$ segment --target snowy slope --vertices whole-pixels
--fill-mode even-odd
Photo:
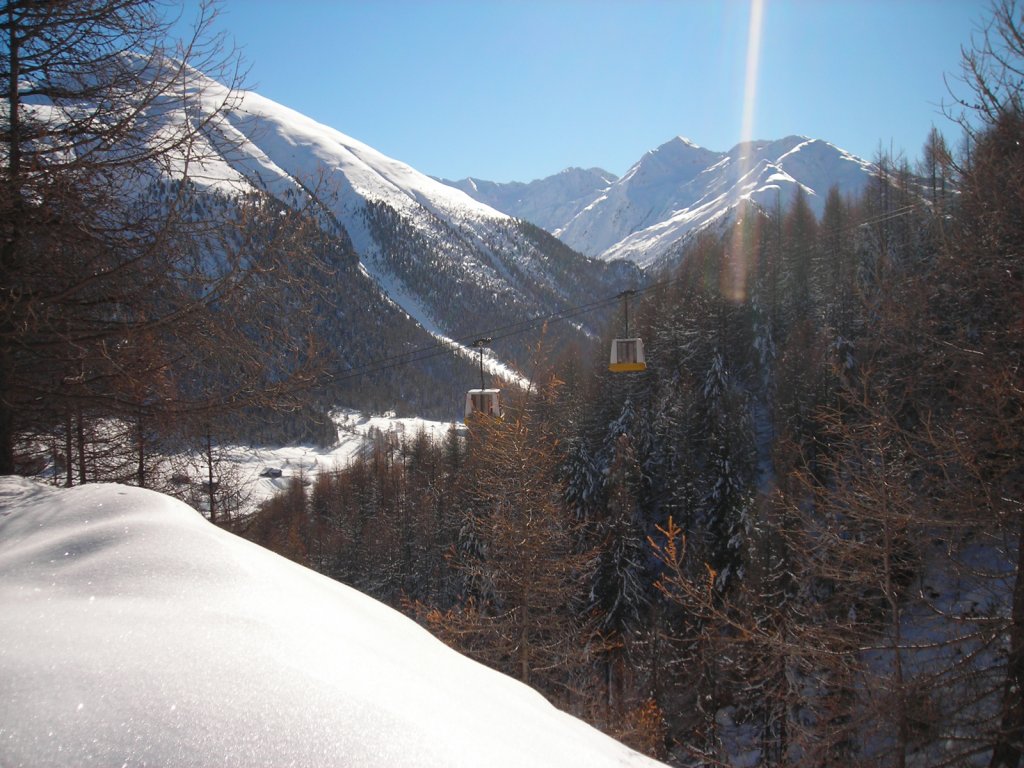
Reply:
[[[571,245],[585,252],[591,252],[602,246],[600,257],[606,259],[626,258],[642,265],[654,263],[666,254],[675,243],[692,233],[728,218],[742,201],[749,201],[769,211],[779,205],[784,209],[792,200],[798,187],[802,188],[813,211],[820,217],[829,188],[836,185],[842,195],[855,195],[861,191],[870,178],[870,165],[823,141],[794,136],[771,142],[753,142],[738,145],[723,155],[712,155],[713,163],[695,175],[674,186],[666,182],[671,192],[654,217],[656,221],[635,221],[630,233],[613,243],[601,240],[591,245],[586,234],[589,220],[597,216],[616,216],[622,208],[602,211],[573,219],[559,235]],[[624,196],[645,198],[628,188]]]
[[[18,478],[1,478],[0,487],[0,687],[0,763],[6,766],[128,765],[191,766],[348,766],[366,768],[438,766],[633,767],[657,765],[573,718],[554,709],[535,691],[452,652],[413,622],[365,596],[210,525],[191,508],[155,492],[117,485],[92,485],[61,491]]]
[[[189,156],[162,156],[147,169],[135,169],[120,181],[125,199],[140,199],[143,206],[171,204],[170,191],[186,176],[197,216],[230,217],[230,197],[264,190],[284,205],[314,215],[335,247],[323,247],[338,263],[312,331],[323,344],[343,357],[330,404],[376,411],[389,410],[444,418],[455,417],[454,400],[437,394],[472,387],[467,349],[475,339],[500,336],[490,353],[497,368],[524,371],[544,329],[544,318],[619,292],[639,282],[639,271],[630,263],[612,265],[581,256],[541,228],[502,213],[430,177],[356,139],[251,91],[232,91],[196,70],[188,70],[185,80],[137,116],[138,138],[188,137]],[[568,322],[551,323],[545,343],[549,348],[585,343],[604,329],[609,310],[601,306]],[[367,375],[374,361],[440,344],[440,355]],[[69,113],[49,103],[30,106],[46,121],[66,121]],[[116,154],[119,148],[103,146],[89,151]],[[177,96],[183,87],[190,95],[186,105]]]
[[[437,215],[466,219],[501,220],[508,217],[396,160],[387,157],[367,145],[284,106],[250,91],[242,94],[240,105],[229,113],[230,124],[249,141],[248,147],[257,155],[261,154],[285,178],[299,181],[312,189],[322,183],[321,197],[331,200],[332,207],[347,226],[355,223],[353,213],[365,199],[385,201],[401,212],[417,211],[421,208]]]
[[[435,180],[351,137],[252,91],[237,91],[231,99],[225,86],[194,72],[196,91],[202,94],[202,102],[211,109],[227,101],[226,121],[218,124],[216,133],[207,133],[205,138],[213,156],[205,161],[201,170],[192,169],[197,181],[220,187],[255,181],[280,197],[289,188],[303,187],[314,192],[347,224],[354,223],[353,214],[365,199],[385,201],[400,210],[410,210],[418,206],[443,214],[497,220],[508,217]]]
[[[343,133],[251,91],[242,91],[217,131],[208,130],[203,138],[212,156],[192,171],[199,182],[218,189],[260,186],[288,204],[299,205],[310,199],[346,231],[363,266],[387,296],[426,329],[453,338],[486,336],[485,331],[592,300],[594,295],[616,295],[612,272],[554,242],[546,243],[525,234],[515,219]],[[224,99],[223,87],[197,74],[197,88],[211,107]]]
[[[544,190],[548,210],[568,213],[560,218],[548,218],[542,225],[580,253],[603,259],[627,259],[645,267],[656,262],[684,237],[728,218],[742,201],[749,200],[768,210],[780,203],[784,208],[792,199],[798,186],[803,188],[812,209],[820,215],[829,189],[835,185],[842,194],[858,194],[871,176],[871,165],[824,141],[797,136],[777,140],[741,143],[725,153],[707,150],[680,136],[643,155],[624,175],[588,198],[551,200],[551,187],[537,181],[514,190],[495,190],[485,182],[476,182],[475,188],[460,183],[465,191],[500,208],[509,191],[518,195],[516,210],[528,211],[537,206],[529,197],[532,190]]]

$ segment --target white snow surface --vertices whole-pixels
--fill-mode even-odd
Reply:
[[[41,767],[74,765],[129,766],[482,766],[635,767],[659,765],[551,706],[535,691],[453,652],[412,621],[372,599],[213,526],[190,507],[152,491],[117,485],[90,485],[60,490],[22,478],[0,477],[0,753],[0,765]]]
[[[229,99],[227,88],[196,72],[194,86],[209,110],[214,110],[227,99],[232,106],[225,111],[226,123],[220,123],[221,135],[205,137],[214,151],[200,172],[193,169],[193,179],[215,186],[233,187],[242,179],[255,179],[279,197],[289,188],[303,187],[317,192],[321,202],[327,203],[343,222],[368,199],[385,201],[400,211],[420,206],[442,217],[476,217],[503,221],[507,216],[335,129],[252,91],[236,91],[233,99]]]

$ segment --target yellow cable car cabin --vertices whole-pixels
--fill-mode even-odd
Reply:
[[[623,312],[626,338],[617,338],[613,340],[610,354],[609,371],[617,373],[646,371],[646,364],[642,339],[635,337],[629,338],[629,298],[634,295],[636,291],[631,289],[621,292],[618,297],[623,299]]]
[[[467,392],[465,410],[465,421],[478,414],[501,419],[500,394],[500,389],[482,389],[472,389]]]
[[[646,370],[646,366],[642,338],[625,338],[623,339],[614,339],[611,348],[609,370],[613,372],[636,372]]]

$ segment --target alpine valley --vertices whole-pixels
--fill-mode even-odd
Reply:
[[[340,270],[332,341],[343,346],[355,378],[369,367],[375,380],[369,399],[365,388],[346,386],[333,393],[348,406],[449,418],[458,415],[458,387],[444,386],[452,377],[473,387],[475,362],[474,338],[494,337],[488,359],[492,372],[530,376],[530,358],[545,319],[572,313],[572,322],[547,323],[545,344],[585,343],[603,335],[618,307],[613,298],[679,259],[686,241],[709,227],[724,227],[744,200],[765,211],[786,206],[800,187],[819,216],[827,193],[835,185],[843,194],[856,195],[872,176],[872,165],[820,140],[798,137],[742,143],[727,152],[710,151],[678,137],[645,154],[621,178],[600,169],[573,169],[529,183],[496,183],[472,179],[447,182],[429,177],[351,137],[251,91],[242,91],[215,135],[207,135],[211,157],[192,178],[211,192],[230,193],[258,186],[289,207],[315,202],[342,244],[351,268]],[[374,361],[412,355],[422,387],[411,386],[408,371],[392,372],[374,367]],[[443,340],[460,354],[417,354]],[[199,86],[213,98],[223,86],[204,79]],[[611,299],[590,312],[574,311],[604,298]]]

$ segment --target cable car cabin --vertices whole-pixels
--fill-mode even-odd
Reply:
[[[495,418],[501,418],[500,397],[500,389],[472,389],[467,392],[465,411],[465,420],[476,414],[486,415]]]
[[[616,339],[612,342],[610,358],[609,370],[613,372],[631,372],[644,371],[646,367],[642,338],[627,338],[625,339]]]

